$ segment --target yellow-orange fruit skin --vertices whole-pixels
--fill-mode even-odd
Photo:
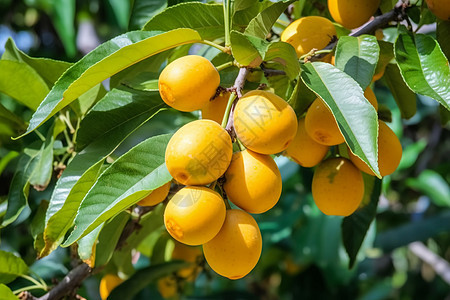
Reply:
[[[331,15],[336,22],[349,29],[353,29],[359,27],[368,21],[372,15],[373,16],[380,4],[380,0],[328,0],[328,8]]]
[[[379,121],[378,149],[378,160],[380,175],[385,176],[392,174],[397,168],[400,162],[402,155],[402,147],[400,142],[398,138],[395,134],[383,121]],[[370,175],[375,176],[375,174],[370,169],[360,158],[356,156],[348,149],[350,159],[360,170]]]
[[[200,109],[208,103],[210,99],[214,96],[220,83],[220,77],[218,71],[211,62],[202,56],[193,55],[189,55],[177,59],[166,66],[161,73],[159,78],[158,85],[161,97],[166,104],[178,110],[188,112]]]
[[[364,191],[364,182],[361,172],[353,164],[350,160],[341,157],[328,159],[319,164],[314,172],[312,184],[312,192],[313,198],[318,208],[326,215],[332,215],[347,216],[353,213],[358,207],[363,199]]]
[[[232,153],[232,144],[230,136],[219,124],[211,120],[196,120],[185,125],[178,130],[171,138],[167,146],[165,154],[165,161],[168,170],[175,180],[184,185],[205,185],[214,181],[224,174],[231,161]]]
[[[165,276],[167,277],[160,278],[157,283],[157,287],[159,292],[164,299],[172,298],[176,296],[178,293],[178,287],[176,279],[174,276]]]
[[[201,111],[202,113],[202,119],[207,119],[212,120],[221,125],[222,121],[227,105],[230,95],[230,93],[221,93],[221,94],[210,101],[203,107]]]
[[[107,299],[112,290],[124,281],[121,278],[116,275],[112,274],[107,274],[101,279],[99,289],[101,299],[103,300]]]
[[[315,141],[320,144],[329,146],[336,145],[343,143],[345,140],[342,134],[339,129],[336,121],[327,105],[318,97],[311,105],[308,110],[305,117],[305,128],[308,135]]]
[[[273,93],[266,91],[257,90],[246,93],[237,103],[233,116],[234,126],[237,136],[248,149],[263,154],[273,154],[281,152],[286,149],[296,134],[297,128],[297,119],[294,111],[290,105],[280,97]]]
[[[373,91],[370,87],[367,87],[365,91],[364,90],[364,95],[366,99],[370,102],[377,112],[378,110],[378,102],[376,97]]]
[[[171,182],[169,182],[154,190],[147,196],[138,202],[137,204],[141,206],[154,206],[160,203],[165,200],[168,195],[171,186]]]
[[[427,5],[431,12],[436,16],[442,20],[446,21],[450,21],[450,4],[448,0],[426,0]]]
[[[273,158],[268,155],[260,154],[247,149],[240,152],[236,152],[233,156],[231,164],[225,174],[226,180],[224,184],[224,188],[229,199],[232,202],[237,206],[250,213],[257,214],[265,212],[273,207],[278,201],[280,197],[282,189],[282,184],[281,175],[277,166]]]
[[[329,44],[333,37],[337,35],[336,30],[331,21],[323,17],[315,16],[306,16],[308,17],[303,17],[291,23],[281,34],[281,41],[286,42],[292,45],[296,51],[298,58],[310,52],[314,48],[321,50]]]
[[[305,117],[299,120],[298,126],[297,133],[295,137],[286,150],[284,155],[294,160],[295,162],[304,167],[312,167],[316,165],[321,162],[326,155],[330,147],[318,143],[309,136],[306,131],[305,126]]]
[[[222,198],[218,193],[205,187],[193,186],[189,186],[183,188],[176,193],[167,204],[164,214],[164,221],[166,229],[173,238],[182,243],[189,245],[200,245],[205,243],[212,239],[219,231],[224,221],[226,212],[226,208]]]
[[[205,258],[211,268],[220,275],[234,280],[239,279],[245,276],[256,266],[262,251],[262,237],[258,225],[252,216],[244,211],[235,209],[227,210],[226,219],[219,233],[210,241],[202,246]]]
[[[188,246],[178,242],[175,242],[175,246],[172,255],[172,260],[181,260],[195,264],[197,262],[198,258],[202,256],[202,251],[200,247]],[[181,269],[177,271],[177,276],[181,277],[188,280],[192,280],[196,277],[198,270],[198,265],[192,265],[194,266]]]

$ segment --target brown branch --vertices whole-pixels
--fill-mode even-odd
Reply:
[[[56,300],[61,299],[65,296],[73,292],[78,289],[84,279],[85,279],[90,275],[92,270],[87,264],[84,263],[79,265],[72,270],[51,290],[40,298],[33,298],[39,300]]]
[[[247,77],[250,71],[246,68],[240,68],[238,75],[235,80],[235,82],[233,86],[226,90],[230,90],[236,93],[237,97],[234,101],[231,108],[227,124],[225,128],[229,133],[233,141],[235,137],[233,122],[234,109],[238,99],[242,97],[242,90],[244,86]]]

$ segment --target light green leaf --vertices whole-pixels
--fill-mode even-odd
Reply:
[[[144,27],[144,26],[150,19],[164,10],[167,6],[167,0],[134,0],[134,1],[129,24],[129,30],[139,30]]]
[[[417,109],[416,94],[412,91],[409,88],[405,83],[401,75],[397,64],[388,64],[385,70],[384,77],[389,88],[398,106],[401,113],[402,118],[408,119],[415,115]]]
[[[300,70],[300,65],[294,48],[290,44],[282,42],[271,42],[268,47],[266,52],[263,57],[264,62],[267,63],[266,66],[267,67],[285,71],[290,80],[292,80],[298,77]]]
[[[108,263],[112,256],[115,250],[120,237],[130,217],[130,214],[126,212],[123,212],[118,215],[106,223],[101,232],[98,239],[98,244],[96,248],[95,261],[95,266],[100,267]]]
[[[153,92],[149,92],[136,90],[123,86],[119,88],[111,90],[105,97],[92,108],[81,122],[76,141],[76,148],[78,152],[83,149],[92,142],[115,131],[119,130],[126,123],[131,123],[134,119],[144,121],[151,117],[163,109],[167,107],[159,96],[159,91]]]
[[[450,207],[450,188],[448,184],[444,178],[438,173],[432,170],[425,170],[421,172],[417,178],[408,178],[406,181],[406,185],[413,189],[418,190],[426,195],[430,198],[432,202],[439,206]]]
[[[53,20],[53,24],[64,46],[66,52],[69,57],[74,57],[76,53],[75,36],[75,29],[74,25],[75,19],[75,13],[76,5],[75,0],[60,0],[58,1],[54,1],[52,5],[53,12],[52,10],[51,16]]]
[[[45,141],[42,145],[37,158],[37,163],[31,175],[30,174],[29,182],[36,190],[41,191],[45,190],[49,183],[53,172],[53,151],[54,139],[53,135],[54,131],[54,125],[52,125],[48,131]]]
[[[253,5],[257,5],[258,1],[259,0],[235,0],[234,5],[234,12],[246,9],[253,6]]]
[[[31,235],[33,236],[34,242],[34,248],[38,253],[43,249],[44,245],[43,235],[45,224],[45,217],[49,202],[46,200],[42,200],[34,216],[30,225]]]
[[[345,139],[347,144],[355,155],[359,157],[379,176],[377,160],[378,154],[377,144],[378,130],[378,121],[377,114],[374,108],[364,97],[363,92],[359,84],[348,75],[328,63],[317,62],[302,64],[301,77],[305,84],[323,100],[331,110]]]
[[[264,1],[260,2],[258,1],[252,5],[240,10],[235,10],[234,14],[232,20],[233,18],[233,29],[239,31],[239,32],[243,32],[250,22],[253,19],[261,12],[265,9],[269,7],[274,4],[270,1]]]
[[[25,63],[14,61],[0,60],[0,69],[2,70],[0,74],[0,91],[15,99],[32,110],[36,110],[41,102],[45,97],[49,90],[47,85],[37,72]]]
[[[267,35],[270,31],[274,24],[280,16],[286,9],[294,0],[290,0],[288,1],[281,1],[274,4],[266,8],[262,11],[254,18],[250,22],[244,32],[244,34],[253,36],[265,39]]]
[[[4,251],[0,249],[0,283],[6,284],[14,280],[18,276],[26,274],[28,271],[28,267],[22,259],[9,252]]]
[[[239,64],[243,66],[256,67],[260,65],[262,61],[262,58],[265,54],[267,50],[269,43],[262,39],[255,37],[245,35],[237,31],[232,31],[230,35],[231,44],[231,48],[233,55],[235,59]]]
[[[190,28],[196,30],[203,40],[213,40],[224,36],[224,24],[223,9],[221,4],[208,4],[196,2],[187,2],[168,7],[162,12],[152,18],[144,25],[143,30],[169,31],[178,28]]]
[[[184,44],[192,43],[202,41],[199,35],[196,31],[189,29],[176,29],[169,32],[144,32],[139,31],[129,32],[119,36],[101,45],[87,55],[71,67],[63,74],[38,108],[31,120],[26,134],[31,132],[52,116],[58,111],[69,104],[81,95],[96,85],[109,77],[133,64],[153,55],[168,49]]]
[[[102,223],[88,234],[78,240],[77,245],[78,243],[78,254],[81,259],[92,268],[95,266],[95,256],[97,243],[99,235],[105,224],[106,223]]]
[[[7,60],[12,61],[23,62],[27,64],[37,72],[44,80],[47,84],[50,89],[56,81],[64,72],[68,68],[73,64],[67,62],[54,60],[47,58],[34,58],[27,55],[18,49],[10,37],[5,44],[5,51],[2,56],[2,60]]]
[[[5,300],[17,300],[20,299],[16,296],[14,294],[10,289],[9,287],[3,284],[0,284],[0,295],[2,295],[2,299]]]
[[[168,182],[172,178],[165,165],[165,149],[171,135],[161,135],[150,138],[142,142],[123,155],[101,174],[99,178],[84,198],[78,211],[75,221],[75,227],[68,239],[64,242],[64,246],[68,246],[90,232],[101,223],[116,215],[133,204],[137,202],[151,191],[159,187]]]
[[[449,62],[441,50],[438,43],[431,36],[420,34],[413,35],[408,33],[401,33],[397,39],[394,50],[396,59],[398,63],[403,79],[411,90],[417,93],[431,97],[450,110],[450,71]]]
[[[351,76],[360,86],[364,91],[371,82],[378,60],[380,50],[375,36],[369,35],[362,35],[358,37],[346,36],[341,37],[338,42],[336,52],[335,67]]]
[[[71,107],[79,118],[82,119],[89,109],[97,102],[106,95],[107,92],[102,83],[100,83],[95,86],[85,93],[78,97],[78,99],[71,103],[70,107]]]

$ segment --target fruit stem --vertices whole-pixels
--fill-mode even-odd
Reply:
[[[232,19],[231,18],[231,4],[232,0],[223,0],[224,21],[225,33],[225,47],[230,47],[231,43],[230,38],[230,32]]]
[[[236,92],[232,92],[230,95],[225,112],[223,118],[221,126],[224,128],[226,128],[230,114],[232,105],[237,95]]]
[[[217,71],[220,71],[225,69],[234,65],[234,62],[232,61],[225,63],[216,67]]]
[[[225,53],[230,54],[231,54],[231,50],[227,47],[224,47],[220,45],[213,42],[206,40],[204,40],[200,42],[207,45],[208,45],[217,49]]]
[[[240,151],[244,151],[246,149],[244,145],[242,143],[237,137],[236,140],[238,147]]]

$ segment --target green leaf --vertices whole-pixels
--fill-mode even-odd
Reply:
[[[380,50],[380,54],[379,56],[377,65],[374,73],[375,73],[374,77],[381,74],[381,78],[383,75],[386,67],[394,58],[394,47],[393,43],[388,42],[384,41],[378,41],[378,43]]]
[[[9,252],[4,251],[0,249],[0,266],[2,266],[0,269],[0,283],[6,284],[12,281],[17,277],[26,274],[28,271],[28,267],[22,259]]]
[[[25,63],[14,61],[0,60],[0,69],[2,70],[0,74],[0,91],[15,99],[32,110],[36,110],[41,102],[45,97],[49,90],[47,85],[37,72]]]
[[[290,80],[292,80],[298,77],[300,70],[300,65],[294,48],[290,44],[282,42],[271,42],[268,47],[266,52],[263,57],[264,62],[268,63],[266,67],[285,71]]]
[[[396,59],[398,63],[402,76],[409,88],[416,93],[428,96],[434,99],[450,110],[450,77],[450,72],[449,63],[445,56],[441,50],[438,43],[430,36],[422,34],[418,34],[414,36],[412,34],[402,33],[397,39],[394,50]]]
[[[97,243],[99,235],[105,223],[102,223],[88,234],[78,240],[78,254],[80,258],[81,259],[92,268],[94,267],[95,263],[95,256]]]
[[[35,167],[38,162],[38,155],[39,151],[32,149],[25,149],[18,163],[17,169],[11,182],[10,190],[8,196],[8,204],[6,213],[2,221],[0,228],[4,227],[15,221],[22,211],[28,204],[27,202],[29,187],[28,181]]]
[[[76,5],[75,0],[61,0],[53,2],[52,7],[53,11],[51,15],[53,22],[54,27],[58,33],[59,36],[64,46],[66,53],[69,57],[74,57],[76,53],[75,38],[75,11]]]
[[[116,0],[108,0],[109,4],[111,7],[115,17],[119,26],[122,30],[126,30],[129,22],[130,14],[130,1]]]
[[[288,1],[281,1],[274,4],[266,8],[262,11],[254,18],[250,21],[247,27],[244,32],[244,34],[253,36],[265,39],[267,35],[279,17],[294,0],[290,0]]]
[[[151,18],[160,13],[167,7],[167,0],[134,0],[133,6],[130,18],[129,27],[128,25],[129,30],[139,30],[144,27],[144,26]]]
[[[41,191],[45,190],[49,183],[53,172],[53,154],[54,136],[54,123],[48,131],[45,141],[42,145],[37,158],[38,161],[31,175],[30,174],[29,182],[36,190]]]
[[[416,178],[408,178],[406,181],[406,185],[415,190],[418,190],[428,196],[434,204],[439,206],[450,207],[450,188],[448,184],[444,178],[438,173],[432,170],[425,170]]]
[[[393,9],[395,5],[398,1],[394,0],[381,0],[380,7],[381,12],[384,13],[385,13]]]
[[[100,267],[108,263],[112,256],[115,250],[118,241],[131,215],[126,212],[123,212],[118,215],[106,223],[101,232],[98,239],[98,244],[96,248],[95,261],[95,266]]]
[[[450,229],[450,211],[447,210],[439,214],[413,222],[408,221],[407,223],[396,228],[385,231],[377,234],[375,241],[374,246],[382,249],[386,254],[399,247],[405,246],[414,241],[425,241],[428,239],[441,233],[447,233]]]
[[[369,175],[364,174],[365,192],[363,202],[366,204],[351,215],[344,218],[342,222],[342,237],[345,248],[350,259],[349,262],[349,268],[353,267],[356,261],[357,255],[372,221],[375,219],[378,203],[381,191],[381,180]]]
[[[292,106],[296,113],[298,117],[302,116],[307,110],[307,109],[311,104],[317,97],[305,84],[301,78],[299,77],[296,84],[294,89],[288,101],[288,103]]]
[[[389,88],[394,98],[401,113],[402,118],[408,119],[415,115],[416,111],[417,111],[416,94],[412,91],[409,88],[405,83],[402,77],[399,69],[397,64],[388,64],[385,70],[384,77]]]
[[[121,88],[111,90],[105,97],[92,108],[81,122],[76,141],[76,148],[78,152],[83,149],[92,142],[115,131],[120,130],[124,124],[134,122],[143,122],[150,118],[163,109],[167,107],[161,99],[158,91],[154,92],[150,92],[134,90],[124,86],[119,87]]]
[[[9,287],[3,284],[0,284],[0,295],[2,295],[2,299],[5,300],[17,300],[20,299],[16,296],[14,294],[10,289]]]
[[[183,262],[177,261],[172,261],[174,262],[169,262],[150,266],[143,269],[139,270],[124,282],[115,288],[111,293],[108,298],[108,300],[131,300],[136,294],[147,286],[151,283],[160,278],[175,272],[190,265],[190,263]]]
[[[31,222],[30,227],[31,234],[34,240],[34,248],[38,253],[42,250],[44,246],[43,235],[45,224],[45,217],[49,202],[46,200],[42,200]]]
[[[102,83],[100,83],[95,86],[85,93],[78,97],[78,99],[71,103],[70,107],[71,107],[79,118],[82,119],[89,109],[97,102],[106,95],[107,92]]]
[[[376,111],[373,107],[364,97],[363,92],[358,83],[345,73],[327,63],[317,62],[302,64],[301,77],[305,84],[323,100],[331,110],[335,118],[347,144],[355,155],[359,157],[379,176],[377,161],[377,152],[378,120]]]
[[[256,67],[260,65],[267,50],[269,43],[264,40],[259,38],[246,35],[237,31],[231,31],[230,37],[231,43],[231,47],[232,53],[235,59],[239,64],[243,66]]]
[[[14,151],[10,151],[4,156],[0,158],[0,174],[3,173],[3,172],[6,167],[12,160],[18,156],[19,156],[19,152]]]
[[[43,234],[45,245],[39,255],[42,257],[46,256],[60,245],[66,233],[73,224],[77,211],[83,198],[98,178],[103,162],[104,158],[102,158],[91,166],[84,172],[84,168],[91,163],[90,157],[85,157],[90,154],[87,151],[86,155],[82,153],[77,156],[63,173],[63,175],[58,182],[50,200],[50,205],[46,214],[46,226]],[[92,156],[96,158],[96,153],[92,153]]]
[[[144,25],[143,30],[169,31],[178,28],[188,28],[196,30],[203,40],[213,40],[224,36],[224,24],[223,9],[221,4],[208,4],[196,2],[187,2],[172,6],[169,7],[151,19]]]
[[[139,31],[129,32],[119,36],[101,45],[84,57],[65,72],[60,78],[33,115],[26,133],[27,134],[34,130],[58,111],[73,101],[81,95],[99,83],[118,72],[133,64],[153,55],[168,49],[184,44],[192,43],[202,41],[199,35],[196,31],[189,29],[176,29],[169,32],[144,32]]]
[[[10,37],[5,44],[5,51],[2,56],[2,60],[7,60],[12,61],[23,62],[27,64],[37,72],[44,80],[47,84],[50,89],[57,80],[64,72],[68,68],[72,65],[71,63],[45,58],[34,58],[27,55],[18,49]]]
[[[10,130],[13,134],[9,135],[11,136],[15,133],[18,133],[23,131],[26,129],[26,125],[24,121],[19,117],[10,111],[6,108],[0,103],[0,124],[4,124],[6,126],[10,128]]]
[[[258,4],[258,0],[235,0],[234,5],[234,12],[246,9]]]
[[[412,144],[410,144],[403,149],[402,153],[402,157],[399,165],[397,169],[397,170],[401,170],[406,169],[411,167],[416,163],[419,156],[425,149],[427,145],[426,141],[422,139]]]
[[[168,182],[172,178],[165,165],[165,149],[171,135],[161,135],[150,138],[142,142],[117,159],[111,166],[102,173],[97,181],[84,198],[78,211],[75,221],[75,228],[67,240],[65,241],[64,246],[68,246],[82,237],[94,229],[101,223],[116,215],[133,204],[137,202],[151,191],[159,187]]]
[[[447,58],[447,60],[450,60],[450,21],[439,21],[437,24],[436,34],[436,38],[443,52]]]
[[[363,90],[365,90],[372,80],[377,63],[380,51],[376,38],[372,35],[363,35],[356,37],[348,36],[344,36],[339,39],[337,46],[336,52],[335,67],[346,73],[356,80]]]

